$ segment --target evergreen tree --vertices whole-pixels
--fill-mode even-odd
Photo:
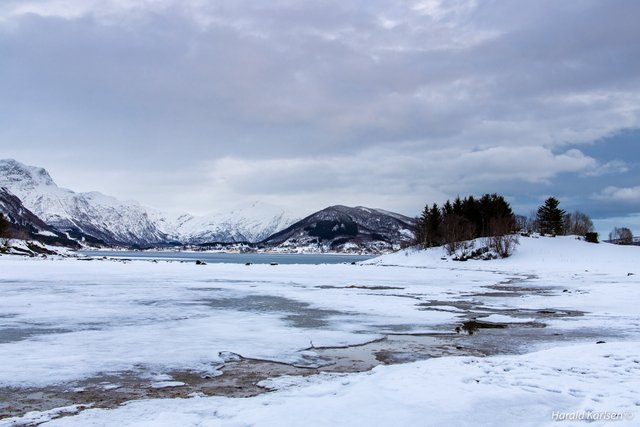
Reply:
[[[443,217],[454,214],[454,210],[453,206],[449,200],[447,200],[445,204],[443,206],[442,213]]]
[[[559,208],[560,201],[553,197],[549,197],[542,206],[540,206],[537,212],[537,219],[539,226],[539,230],[541,234],[560,235],[564,234],[564,221],[565,211]]]
[[[453,213],[457,214],[458,215],[463,215],[462,202],[462,201],[459,196],[454,200],[453,207]]]
[[[0,237],[6,237],[6,233],[8,232],[9,224],[3,213],[0,212]]]
[[[6,244],[6,240],[9,236],[9,223],[5,216],[1,213],[0,214],[0,245],[4,245]]]
[[[441,230],[442,220],[442,216],[440,210],[435,202],[429,211],[429,215],[427,225],[427,239],[426,243],[428,247],[434,246],[438,246],[442,244],[442,234]]]
[[[417,244],[426,245],[427,237],[427,225],[429,218],[429,213],[430,209],[428,205],[426,205],[416,223],[416,232],[415,232]]]
[[[442,244],[442,215],[440,210],[435,202],[431,207],[426,206],[417,221],[416,226],[416,239],[417,243],[426,247],[438,246]]]

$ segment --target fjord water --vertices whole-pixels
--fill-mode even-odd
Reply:
[[[81,254],[91,257],[99,258],[106,257],[110,258],[127,259],[161,260],[168,261],[185,261],[194,262],[198,260],[209,263],[256,264],[269,264],[273,263],[282,264],[336,264],[358,262],[373,258],[373,256],[365,255],[320,254],[284,254],[250,253],[218,253],[196,252],[172,252],[150,251],[82,251]]]

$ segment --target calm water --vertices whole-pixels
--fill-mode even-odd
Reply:
[[[165,260],[188,261],[194,262],[198,260],[210,263],[237,263],[268,264],[272,263],[285,264],[328,264],[351,263],[371,259],[373,256],[352,255],[310,254],[278,254],[248,253],[244,254],[228,253],[158,252],[126,251],[82,251],[81,254],[92,257],[102,257],[136,259],[148,259]]]

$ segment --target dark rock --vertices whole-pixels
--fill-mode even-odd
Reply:
[[[492,323],[479,321],[474,319],[475,320],[470,320],[463,323],[461,327],[460,326],[456,328],[456,332],[464,331],[471,335],[480,329],[503,329],[509,326],[505,324],[496,323]]]

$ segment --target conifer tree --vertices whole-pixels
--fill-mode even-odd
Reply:
[[[8,232],[9,224],[3,213],[0,212],[0,237],[6,237],[6,233]]]
[[[554,197],[549,197],[542,206],[540,206],[537,212],[537,218],[539,225],[539,230],[541,234],[560,235],[564,234],[564,221],[565,211],[559,208],[560,201]]]
[[[431,208],[429,212],[429,216],[427,224],[427,246],[438,246],[442,244],[442,231],[441,233],[442,216],[439,207],[434,203]]]
[[[9,223],[8,221],[2,213],[0,213],[0,245],[6,245],[7,240],[9,236]]]

